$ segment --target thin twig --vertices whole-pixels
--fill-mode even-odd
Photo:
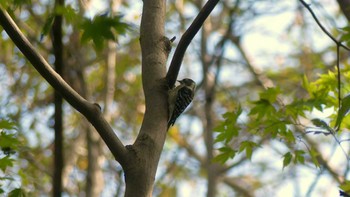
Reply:
[[[323,174],[323,170],[320,170],[317,174],[310,186],[308,186],[308,190],[305,196],[311,196],[312,192],[314,191],[316,186],[318,183],[320,179],[322,174]]]
[[[345,142],[350,142],[350,139],[344,139],[339,141],[340,143]]]
[[[344,154],[348,162],[350,160],[349,156],[346,152],[341,144],[341,141],[336,137],[334,133],[332,133],[332,135],[336,142],[339,146]]]
[[[304,5],[305,9],[306,7],[318,25],[327,36],[334,42],[338,45],[349,51],[350,51],[350,48],[342,44],[341,41],[339,41],[330,34],[320,22],[315,14],[308,4],[303,0],[298,0]]]
[[[340,47],[341,47],[349,51],[350,51],[350,48],[342,44],[342,41],[339,41],[330,34],[320,22],[315,14],[308,4],[303,0],[298,0],[304,5],[305,9],[306,7],[318,25],[327,36],[336,44],[337,48],[337,58],[336,63],[337,69],[338,91],[338,106],[340,109],[341,105],[341,99],[342,101],[341,94],[341,80],[340,61]],[[337,131],[339,128],[336,130]],[[338,115],[339,117],[339,114]]]
[[[340,64],[340,45],[337,44],[337,59],[336,63],[337,69],[338,90],[338,108],[342,107],[341,106],[341,79]],[[339,127],[338,128],[339,130]]]
[[[215,7],[219,1],[220,0],[209,0],[201,10],[190,26],[182,36],[176,49],[171,62],[167,75],[166,74],[167,83],[170,88],[173,87],[176,81],[181,65],[183,58],[187,48],[191,42],[195,35],[196,35],[206,19]]]

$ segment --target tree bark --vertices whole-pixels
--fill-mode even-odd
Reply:
[[[140,41],[142,53],[142,78],[143,90],[145,95],[146,109],[143,122],[138,136],[134,144],[127,147],[130,156],[127,165],[123,166],[125,173],[126,191],[125,196],[128,197],[147,197],[152,196],[153,187],[156,171],[165,140],[167,127],[167,90],[164,79],[166,72],[166,62],[168,54],[166,47],[167,40],[164,36],[165,12],[166,1],[162,0],[144,0],[140,33]]]

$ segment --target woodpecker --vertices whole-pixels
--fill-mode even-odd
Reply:
[[[174,124],[176,120],[191,102],[193,99],[196,86],[196,84],[192,79],[186,78],[182,80],[177,81],[181,84],[174,88],[170,90],[169,90],[168,94],[169,116],[168,124],[168,128]]]

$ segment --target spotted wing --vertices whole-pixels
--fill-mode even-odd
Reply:
[[[178,93],[175,104],[174,110],[170,119],[168,123],[168,126],[170,126],[174,124],[176,120],[187,107],[192,101],[194,96],[193,91],[189,88],[185,86],[178,91]]]

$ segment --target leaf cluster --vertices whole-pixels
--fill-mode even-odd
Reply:
[[[230,112],[223,115],[224,119],[215,130],[220,134],[216,138],[217,143],[222,143],[225,145],[217,150],[221,152],[215,159],[216,161],[225,162],[229,159],[233,159],[237,152],[241,152],[246,149],[246,156],[251,159],[252,154],[260,144],[261,140],[272,139],[276,139],[285,144],[290,150],[283,155],[283,168],[292,163],[297,164],[305,164],[305,158],[311,158],[308,160],[318,168],[319,164],[317,158],[318,154],[315,150],[311,149],[305,144],[305,150],[299,148],[293,149],[303,134],[313,133],[314,135],[321,134],[325,136],[333,134],[340,129],[341,123],[348,119],[346,117],[350,109],[350,96],[348,95],[341,99],[339,110],[338,107],[338,84],[336,71],[328,71],[327,73],[319,75],[317,80],[313,82],[309,82],[306,76],[303,77],[301,86],[306,92],[305,97],[301,98],[282,92],[279,86],[267,89],[259,93],[259,99],[251,102],[243,111],[241,106],[234,112]],[[238,149],[234,149],[230,142],[234,137],[238,138],[243,131],[250,133],[252,141],[240,141]],[[311,118],[316,109],[321,113],[326,109],[334,109],[334,113],[325,120],[318,118]],[[246,121],[243,126],[242,122],[237,121],[239,116],[243,116]],[[349,88],[349,83],[344,83],[342,87],[344,91]],[[309,124],[305,125],[305,119],[310,119]],[[343,69],[342,73],[347,77],[347,71]],[[310,127],[310,124],[314,124],[314,128]],[[302,124],[300,120],[304,120]]]
[[[9,132],[16,129],[16,124],[13,122],[9,120],[5,119],[1,119],[0,122],[0,146],[2,153],[1,155],[0,153],[0,171],[1,171],[6,175],[6,170],[14,165],[15,159],[10,156],[14,154],[15,154],[18,149],[20,142],[16,134]],[[14,189],[8,193],[8,196],[13,197],[21,197],[26,196],[25,192],[20,188],[16,188]],[[5,180],[11,181],[13,180],[12,176],[3,176],[4,177],[0,177],[0,180],[4,181]],[[5,192],[4,187],[3,189],[2,184],[0,184],[0,194],[4,194]]]
[[[6,9],[8,8],[15,9],[24,5],[32,3],[31,2],[31,0],[0,0],[0,6],[1,6]]]
[[[347,27],[341,28],[344,32],[341,37],[341,40],[345,42],[347,46],[350,46],[350,26],[345,26]]]
[[[74,26],[80,27],[82,33],[81,37],[81,41],[84,45],[92,41],[96,50],[100,51],[105,48],[106,41],[110,40],[114,41],[118,41],[119,35],[125,35],[126,31],[131,29],[131,25],[123,21],[123,16],[121,15],[109,16],[108,12],[104,14],[98,15],[92,18],[92,19],[79,15],[75,9],[69,5],[64,6],[56,6],[52,14],[48,16],[44,24],[42,31],[41,39],[51,31],[54,20],[57,15],[63,16],[68,24],[72,24]]]
[[[220,142],[224,144],[224,146],[218,149],[221,152],[214,159],[214,161],[222,163],[225,163],[228,159],[232,159],[235,157],[236,153],[239,153],[245,151],[247,158],[251,159],[252,155],[254,149],[259,146],[259,145],[252,141],[246,140],[241,142],[239,148],[237,149],[233,149],[230,145],[233,138],[238,136],[239,135],[239,131],[242,130],[238,120],[241,115],[243,111],[241,107],[239,106],[237,110],[233,112],[228,112],[223,115],[224,121],[213,130],[218,133],[215,142]]]
[[[7,131],[15,129],[15,124],[9,120],[3,119],[1,120],[0,121],[0,145],[2,152],[4,156],[0,158],[0,170],[4,172],[9,167],[13,166],[14,159],[10,158],[11,155],[15,153],[15,150],[17,150],[19,145],[19,141],[16,135],[16,134]]]
[[[126,23],[122,22],[122,15],[109,17],[106,15],[100,15],[95,17],[91,20],[85,18],[81,24],[81,26],[83,33],[81,39],[82,43],[86,43],[91,40],[92,40],[97,50],[101,50],[104,48],[104,44],[106,40],[109,40],[118,41],[118,39],[117,35],[124,35],[129,27],[130,26]]]

